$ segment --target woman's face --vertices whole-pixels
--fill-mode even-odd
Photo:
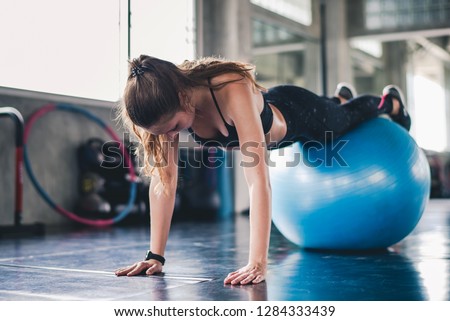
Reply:
[[[165,118],[156,124],[145,129],[155,135],[166,135],[170,141],[173,141],[177,135],[180,131],[191,127],[194,120],[194,113],[192,112],[180,111],[176,113],[171,117]]]

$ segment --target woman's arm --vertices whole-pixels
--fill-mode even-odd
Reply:
[[[166,192],[154,193],[156,185],[159,183],[159,177],[155,177],[151,182],[149,191],[150,203],[151,232],[150,237],[150,250],[154,253],[164,256],[166,244],[168,238],[175,201],[178,176],[178,168],[177,164],[178,156],[178,134],[173,144],[174,146],[169,149],[168,166],[166,169],[171,179],[166,188]]]
[[[266,164],[267,152],[264,134],[257,105],[261,102],[259,94],[255,94],[251,84],[247,81],[229,84],[225,87],[227,91],[221,95],[223,103],[219,102],[222,107],[225,102],[226,107],[224,108],[236,127],[239,137],[244,173],[249,190],[250,202],[250,238],[249,261],[246,266],[228,275],[224,283],[238,284],[259,283],[265,279],[271,226],[271,190],[267,162]]]
[[[154,176],[151,181],[149,189],[150,207],[150,249],[152,253],[164,256],[165,250],[170,228],[174,207],[176,193],[178,174],[178,168],[177,164],[178,156],[178,146],[179,136],[177,135],[175,139],[171,144],[168,155],[168,165],[162,170],[167,171],[168,177],[171,178],[169,183],[167,183],[165,192],[156,193],[155,188],[160,181],[158,176]],[[162,270],[162,263],[156,260],[150,259],[151,260],[137,262],[130,266],[117,270],[116,275],[121,276],[123,275],[132,276],[140,274],[144,272],[148,275],[161,272]]]

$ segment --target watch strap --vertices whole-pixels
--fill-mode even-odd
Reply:
[[[163,256],[153,253],[149,250],[148,250],[146,255],[145,260],[148,260],[153,259],[159,261],[163,266],[165,262],[165,258]]]

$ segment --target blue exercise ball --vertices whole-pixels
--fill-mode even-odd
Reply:
[[[341,137],[327,140],[327,144],[313,143],[299,143],[271,152],[270,174],[272,185],[272,219],[278,230],[290,241],[304,248],[338,250],[361,250],[385,248],[398,242],[411,233],[419,221],[429,198],[430,186],[430,169],[425,155],[406,130],[390,120],[383,118],[377,118],[362,124]]]

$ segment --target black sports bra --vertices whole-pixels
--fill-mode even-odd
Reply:
[[[230,125],[226,122],[220,109],[216,98],[214,92],[212,88],[209,88],[216,108],[228,132],[228,136],[224,136],[221,132],[214,138],[203,138],[195,134],[192,128],[188,128],[188,130],[195,141],[203,146],[212,147],[235,147],[239,146],[239,140],[237,132],[235,126]],[[265,98],[264,99],[264,106],[260,116],[263,128],[264,134],[267,134],[271,128],[273,121],[273,112]]]

